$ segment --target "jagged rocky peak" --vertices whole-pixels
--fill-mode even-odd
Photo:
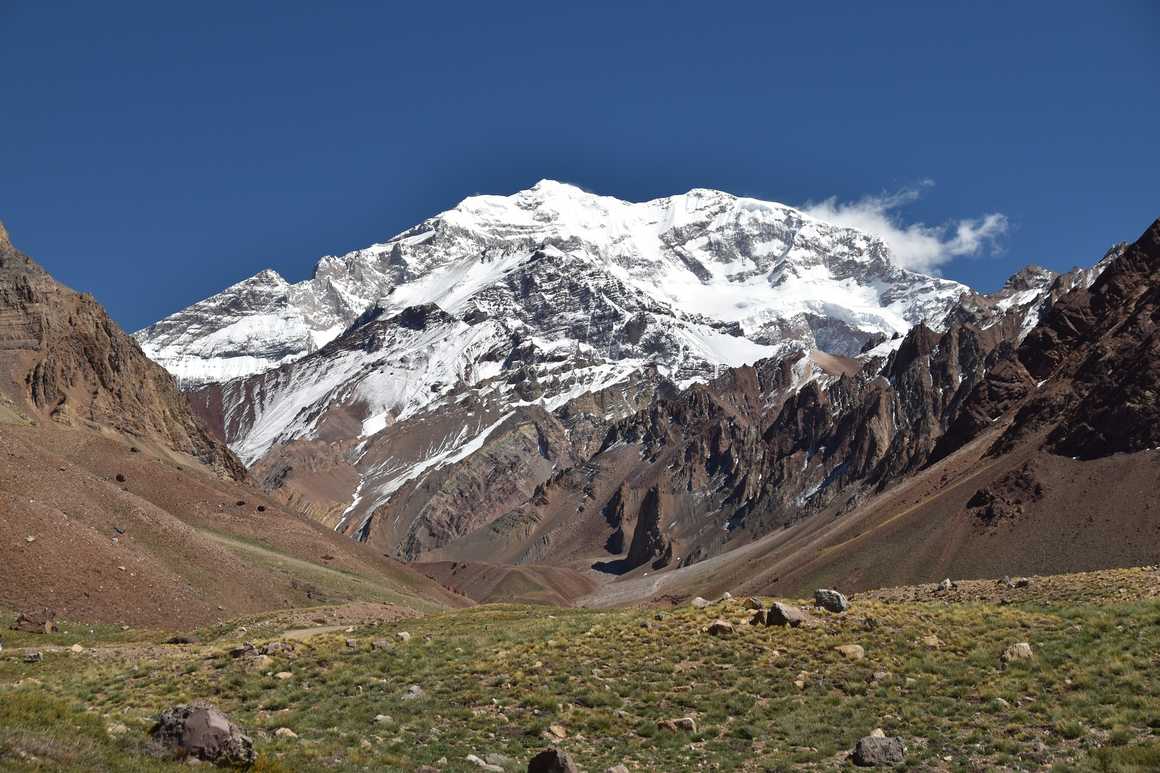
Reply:
[[[1038,265],[1032,264],[1025,267],[1008,278],[1002,288],[1016,291],[1022,291],[1047,288],[1058,275],[1056,272]]]

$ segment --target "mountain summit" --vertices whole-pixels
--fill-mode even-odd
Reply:
[[[488,314],[520,321],[541,332],[564,333],[573,345],[592,346],[611,361],[642,357],[658,362],[681,380],[711,375],[718,366],[739,364],[798,347],[853,355],[873,336],[901,334],[918,321],[940,318],[967,287],[897,267],[882,240],[856,230],[827,224],[788,206],[702,189],[637,204],[596,195],[564,183],[546,180],[511,196],[476,195],[384,242],[343,255],[322,257],[310,279],[291,284],[269,269],[136,333],[145,351],[189,386],[259,373],[322,348],[370,308],[380,304],[388,314],[431,302],[455,316]]]

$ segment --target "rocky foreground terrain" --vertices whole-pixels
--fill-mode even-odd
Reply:
[[[50,634],[6,630],[0,661],[0,768],[137,771],[186,768],[189,755],[264,770],[535,771],[831,770],[890,765],[916,770],[1153,770],[1160,766],[1160,684],[1154,677],[1160,641],[1160,570],[1147,567],[1061,576],[960,581],[803,599],[725,598],[606,611],[499,605],[397,620],[368,605],[324,606],[308,612],[262,615],[184,631],[180,635],[64,621]]]

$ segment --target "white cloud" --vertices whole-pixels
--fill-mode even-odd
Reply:
[[[807,214],[833,224],[855,228],[879,237],[889,246],[894,261],[904,268],[931,273],[955,257],[973,255],[993,251],[1008,230],[1008,218],[1000,213],[990,213],[934,226],[918,223],[904,224],[898,212],[919,197],[924,189],[934,184],[926,179],[917,186],[902,189],[896,192],[864,197],[854,202],[841,202],[834,196],[820,202],[809,202],[801,208]]]

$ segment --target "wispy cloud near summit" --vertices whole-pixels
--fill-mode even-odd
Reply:
[[[936,225],[904,222],[899,212],[920,197],[925,189],[933,186],[933,181],[925,180],[918,184],[894,192],[867,196],[852,202],[841,202],[834,196],[819,202],[809,202],[801,208],[810,215],[834,224],[855,228],[880,237],[889,246],[896,263],[906,268],[931,273],[954,258],[994,251],[1008,229],[1008,219],[1003,213],[987,213],[975,218],[967,218]]]

